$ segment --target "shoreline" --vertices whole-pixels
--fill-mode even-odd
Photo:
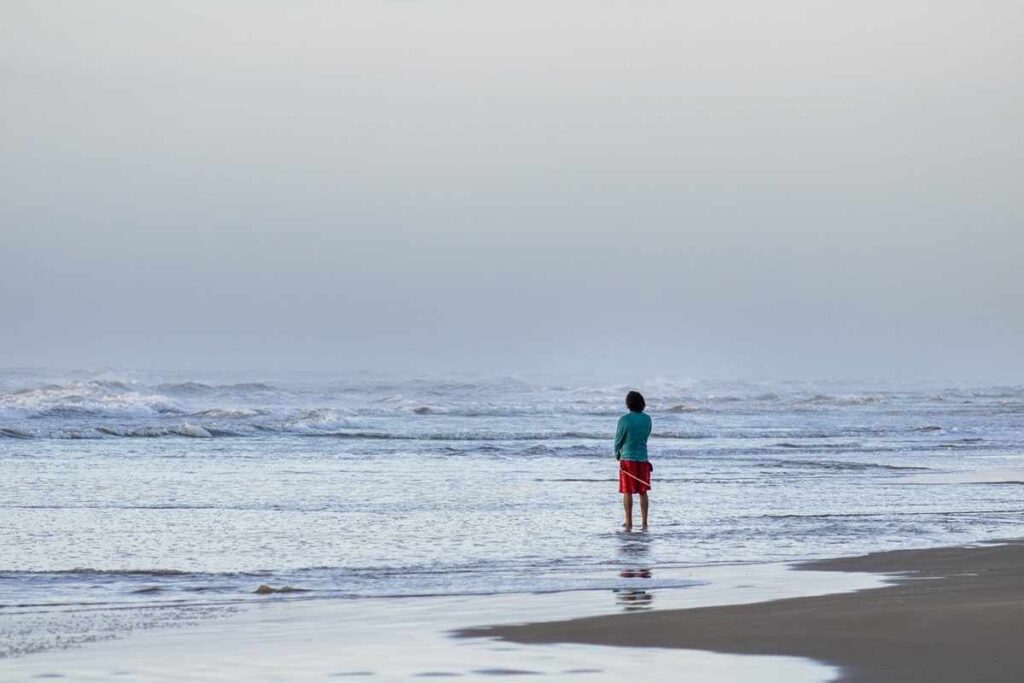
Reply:
[[[633,676],[640,666],[654,680],[672,680],[681,667],[703,683],[730,683],[738,679],[820,683],[834,675],[834,667],[792,657],[737,657],[720,653],[663,649],[625,652],[620,648],[585,645],[516,645],[481,639],[452,638],[452,632],[494,619],[496,614],[510,622],[568,619],[614,613],[637,606],[676,609],[831,594],[882,585],[878,576],[860,573],[807,572],[794,582],[794,572],[779,563],[682,568],[675,577],[685,585],[661,588],[646,578],[636,580],[636,588],[539,593],[308,600],[268,595],[235,613],[174,627],[146,629],[112,639],[0,660],[0,681],[60,676],[75,681],[129,680],[144,683],[219,680],[269,680],[321,681],[338,676],[366,676],[370,680],[403,680],[442,676],[484,681],[508,675],[543,675],[555,680],[613,683]],[[661,581],[670,570],[655,569]]]
[[[1008,541],[1001,545],[887,551],[860,556],[805,562],[792,566],[798,571],[862,572],[887,575],[887,585],[853,592],[744,604],[619,614],[546,622],[464,629],[454,632],[461,637],[488,637],[521,644],[567,643],[644,648],[667,648],[708,651],[726,654],[801,657],[840,668],[839,682],[891,681],[943,682],[1024,680],[1024,660],[1018,653],[1024,630],[1024,541]]]

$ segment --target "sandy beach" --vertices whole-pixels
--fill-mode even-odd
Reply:
[[[621,614],[571,620],[465,630],[460,635],[496,637],[518,643],[578,643],[640,647],[695,649],[737,654],[801,656],[841,667],[840,682],[896,681],[961,682],[1024,680],[1024,660],[1019,651],[1024,632],[1024,543],[1016,541],[1000,545],[883,552],[857,557],[805,563],[796,567],[803,570],[884,573],[892,576],[892,584],[859,592],[779,600],[754,604]]]

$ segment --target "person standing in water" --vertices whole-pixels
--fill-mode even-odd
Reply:
[[[614,454],[620,465],[619,478],[619,492],[623,494],[624,522],[622,527],[631,532],[633,524],[633,494],[639,494],[643,530],[648,529],[648,519],[650,478],[653,467],[648,460],[647,442],[652,430],[652,420],[644,411],[646,406],[644,397],[637,391],[629,391],[624,402],[629,412],[618,419],[614,443]]]

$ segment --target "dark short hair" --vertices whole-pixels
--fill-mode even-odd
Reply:
[[[630,391],[626,396],[625,401],[626,407],[633,412],[642,412],[646,406],[645,398],[637,391]]]

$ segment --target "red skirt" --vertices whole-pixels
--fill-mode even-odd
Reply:
[[[636,493],[645,493],[651,489],[650,485],[651,467],[649,462],[645,461],[640,461],[620,460],[619,483],[619,492],[631,494]]]

